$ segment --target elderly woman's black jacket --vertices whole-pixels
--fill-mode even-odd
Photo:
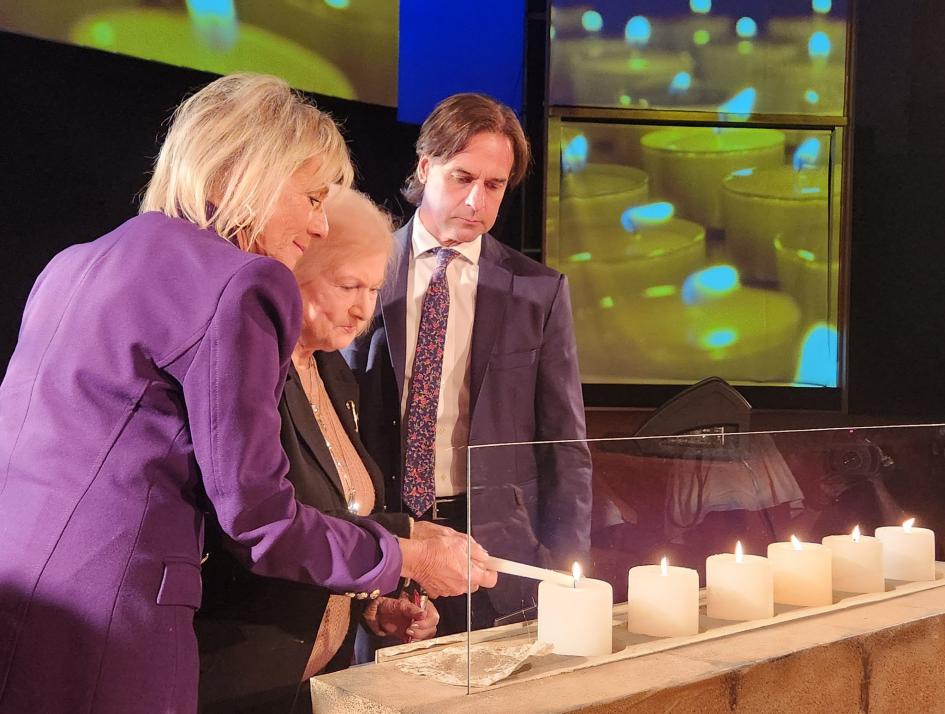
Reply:
[[[327,590],[284,580],[256,576],[239,566],[222,546],[222,535],[210,513],[207,540],[209,556],[204,565],[204,599],[196,620],[201,662],[200,687],[201,712],[208,714],[215,712],[288,712],[297,693],[297,710],[311,711],[307,685],[298,687],[330,594]],[[358,520],[348,512],[339,476],[295,369],[290,366],[279,408],[282,419],[281,440],[289,461],[288,479],[294,484],[298,500],[332,515]],[[408,515],[384,513],[384,477],[361,443],[357,429],[358,384],[338,352],[317,352],[314,357],[335,411],[370,474],[375,490],[375,512],[369,517],[398,536],[409,537]],[[341,649],[326,667],[326,672],[343,668],[350,662],[356,624],[366,600],[352,600],[352,623]]]

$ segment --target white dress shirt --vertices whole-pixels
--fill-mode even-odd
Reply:
[[[435,484],[437,497],[456,495],[465,492],[467,484],[465,448],[468,444],[470,412],[470,392],[469,377],[472,339],[481,247],[481,235],[474,240],[450,247],[460,254],[448,265],[446,274],[449,290],[450,304],[437,412],[435,447]],[[437,262],[431,250],[442,246],[423,225],[418,214],[413,219],[410,265],[407,276],[405,385],[401,405],[403,436],[406,437],[407,419],[406,411],[417,341],[422,302]]]

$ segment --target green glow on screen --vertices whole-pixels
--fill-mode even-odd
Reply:
[[[657,285],[646,288],[643,293],[646,298],[654,298],[669,297],[675,294],[677,290],[674,285]]]
[[[580,252],[572,255],[568,258],[569,262],[576,263],[587,262],[592,259],[592,253],[588,252]]]
[[[706,29],[701,29],[694,32],[693,37],[693,41],[695,45],[701,46],[705,45],[709,43],[711,39],[711,35]]]
[[[599,303],[601,308],[606,309],[610,309],[615,306],[615,302],[611,296],[606,296],[601,299]]]
[[[90,29],[90,34],[97,47],[108,48],[115,42],[115,33],[112,25],[106,22],[96,22]]]

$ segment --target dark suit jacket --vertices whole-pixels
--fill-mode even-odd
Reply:
[[[311,709],[307,686],[298,687],[331,591],[284,580],[254,576],[235,563],[222,548],[216,546],[204,566],[205,597],[203,606],[196,619],[201,656],[200,699],[204,713],[243,711],[287,712],[298,689],[300,710]],[[294,486],[298,500],[329,514],[355,521],[362,520],[348,513],[340,479],[294,367],[290,367],[278,409],[282,420],[281,441],[290,462],[287,477]],[[374,483],[376,503],[371,519],[396,535],[409,537],[409,520],[406,514],[384,512],[384,486],[381,472],[360,441],[354,416],[358,398],[358,384],[338,352],[315,353],[317,366],[338,416],[362,459]],[[346,640],[325,671],[343,669],[350,662],[355,628],[365,601],[353,600],[351,622]]]
[[[480,445],[511,442],[578,440],[586,437],[584,411],[567,281],[564,276],[505,246],[486,233],[482,238],[470,371],[470,445]],[[591,461],[585,443],[471,449],[472,482],[470,491],[473,534],[493,555],[570,569],[571,561],[589,551]],[[400,478],[403,461],[400,420],[401,398],[404,388],[407,275],[410,265],[412,221],[396,232],[395,262],[381,293],[374,326],[343,353],[362,387],[361,438],[388,477],[388,506],[401,511]],[[531,603],[531,589],[519,579],[501,576],[499,586],[488,592],[497,612],[511,612]]]

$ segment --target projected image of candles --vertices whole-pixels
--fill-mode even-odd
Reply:
[[[556,46],[577,48],[585,37],[581,69],[570,74],[570,94],[556,98],[552,82],[552,103],[618,109],[591,120],[567,114],[550,122],[555,154],[562,162],[549,176],[546,260],[570,277],[582,376],[589,383],[689,383],[713,374],[735,384],[836,387],[839,382],[839,342],[842,128],[777,127],[770,114],[832,114],[844,109],[846,2],[776,3],[763,12],[705,0],[645,4],[631,0],[625,4],[587,3],[579,16],[574,6],[553,1],[552,65]],[[701,111],[673,124],[669,112],[647,114],[646,109]],[[704,120],[708,112],[719,118],[717,123]]]
[[[786,261],[796,258],[806,263],[825,262],[829,219],[827,172],[823,160],[825,140],[818,137],[808,137],[794,151],[791,164],[771,167],[754,167],[735,171],[722,180],[722,205],[727,247],[731,258],[738,264],[744,277],[752,280],[774,282],[778,277],[775,246],[776,240],[783,249]],[[801,298],[803,278],[791,273],[794,298]],[[815,291],[822,286],[824,281],[815,281],[808,288]]]
[[[301,90],[393,107],[398,106],[398,27],[399,3],[388,0],[323,0],[259,3],[230,0],[177,0],[173,2],[154,2],[147,0],[84,0],[77,2],[38,1],[26,3],[5,3],[0,18],[2,29],[219,74],[247,71],[275,74]]]

